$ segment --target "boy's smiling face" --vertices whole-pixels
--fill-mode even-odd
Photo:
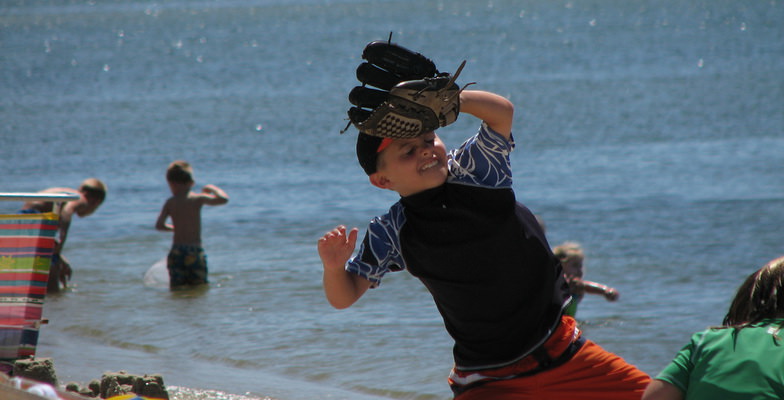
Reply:
[[[411,139],[396,139],[379,155],[377,172],[369,176],[371,183],[378,187],[393,190],[405,197],[429,189],[439,186],[445,182],[447,177],[447,161],[445,145],[433,131]]]

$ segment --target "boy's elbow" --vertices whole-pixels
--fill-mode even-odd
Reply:
[[[507,120],[510,125],[514,118],[514,114],[515,108],[514,104],[509,100],[503,97],[502,100],[499,104],[499,110],[498,114],[502,116]]]
[[[328,300],[329,304],[335,309],[340,310],[346,309],[350,307],[350,303],[349,305],[346,305],[334,302],[330,300]]]
[[[350,307],[358,300],[359,296],[355,294],[345,291],[335,292],[334,288],[330,289],[329,287],[325,286],[325,296],[329,304],[334,308],[339,310],[346,309]]]
[[[514,105],[508,100],[499,96],[499,101],[496,102],[495,107],[491,115],[483,120],[494,130],[507,138],[511,136],[512,127],[514,119]]]
[[[333,299],[332,299],[328,297],[327,299],[330,305],[334,308],[340,310],[346,309],[352,306],[354,302],[352,301],[350,302],[341,300]]]
[[[515,109],[515,107],[513,103],[510,100],[506,99],[506,105],[507,111],[509,114],[509,115],[513,117]]]

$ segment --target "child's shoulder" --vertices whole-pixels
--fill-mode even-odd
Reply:
[[[61,193],[78,194],[79,192],[77,189],[65,187],[52,187],[40,191],[39,193],[57,193],[57,194]]]
[[[210,203],[215,198],[211,194],[202,192],[190,192],[187,197],[187,201],[195,206],[201,206]]]
[[[185,192],[181,193],[176,193],[169,197],[166,202],[169,204],[177,206],[185,206],[192,203],[198,201],[199,197],[199,193],[189,192]]]
[[[392,205],[386,213],[373,217],[369,223],[368,229],[373,232],[393,232],[399,230],[405,221],[404,205],[399,201]]]
[[[449,165],[450,175],[447,182],[494,187],[511,187],[512,181],[512,172],[509,157],[515,146],[513,138],[507,138],[495,132],[486,124],[482,123],[477,133],[465,140],[459,148],[451,150],[449,154],[450,161]]]

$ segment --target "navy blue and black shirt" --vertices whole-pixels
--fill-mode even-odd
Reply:
[[[568,287],[564,281],[559,263],[552,253],[543,231],[531,211],[516,201],[513,190],[509,154],[514,147],[513,139],[508,140],[483,124],[478,133],[448,155],[449,176],[443,185],[401,198],[387,213],[372,220],[357,255],[347,263],[346,270],[364,277],[377,287],[387,272],[406,269],[423,282],[433,297],[448,332],[455,341],[453,352],[457,368],[465,370],[495,368],[510,364],[528,355],[548,338],[560,321],[561,311],[569,299]]]

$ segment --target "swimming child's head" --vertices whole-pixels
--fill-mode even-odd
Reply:
[[[357,142],[357,156],[360,164],[368,175],[372,184],[380,188],[394,190],[402,196],[406,196],[439,186],[446,181],[448,169],[447,164],[446,148],[435,132],[429,132],[413,138],[397,139],[379,138],[360,133]]]
[[[565,274],[572,276],[582,277],[583,273],[583,269],[584,253],[579,243],[573,242],[565,242],[553,248],[553,254],[560,260]]]
[[[739,288],[735,297],[723,322],[724,326],[735,326],[755,323],[764,319],[784,317],[784,257],[780,257],[769,262],[763,267],[750,275]]]
[[[178,160],[171,163],[167,169],[166,176],[167,181],[171,183],[190,184],[194,183],[193,176],[193,170],[191,166],[188,162],[182,160]]]
[[[80,217],[84,217],[90,215],[102,204],[106,197],[108,190],[105,184],[100,180],[96,178],[87,178],[79,185],[79,191],[84,197],[85,201],[83,205],[77,207],[75,211]]]
[[[85,194],[85,196],[89,198],[94,199],[100,203],[104,201],[105,198],[108,191],[107,186],[100,180],[96,178],[87,178],[80,184],[79,191]]]

